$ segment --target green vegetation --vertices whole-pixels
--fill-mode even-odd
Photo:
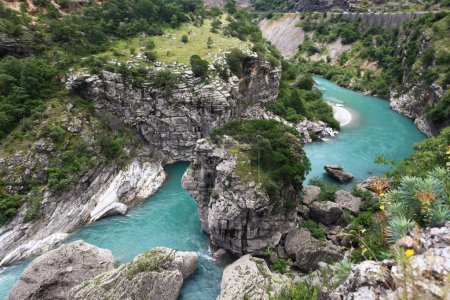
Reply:
[[[325,102],[322,97],[320,91],[313,89],[314,82],[310,73],[306,73],[299,64],[291,64],[285,61],[282,67],[283,72],[280,84],[279,96],[277,100],[268,104],[267,108],[274,113],[282,117],[288,121],[296,123],[306,118],[310,120],[323,121],[333,128],[339,129],[339,123],[334,119],[332,107]]]
[[[321,189],[320,193],[316,200],[317,201],[329,201],[334,202],[335,200],[336,194],[335,196],[337,189],[338,191],[338,186],[334,184],[331,184],[321,179],[316,177],[309,180],[309,184],[312,185],[322,188]]]
[[[317,223],[312,220],[306,220],[301,226],[301,227],[308,230],[314,238],[320,239],[325,238],[325,233],[323,229],[319,227]]]
[[[206,78],[208,70],[208,63],[207,61],[202,59],[197,55],[193,55],[190,59],[190,63],[193,73],[196,77]]]
[[[399,239],[404,236],[417,224],[421,226],[426,226],[440,224],[446,221],[450,221],[450,175],[447,169],[441,168],[437,168],[430,172],[424,178],[408,176],[403,177],[398,188],[390,190],[383,199],[383,204],[386,210],[386,215],[388,219],[387,234],[390,242],[394,243]]]
[[[277,253],[271,248],[267,248],[267,253],[269,256],[270,261],[272,265],[273,270],[276,272],[283,274],[285,274],[288,270],[289,265],[293,263],[289,260],[283,259],[278,257]]]
[[[162,251],[158,249],[150,249],[141,254],[136,261],[133,261],[127,268],[127,278],[131,279],[138,274],[144,272],[148,272],[152,271],[161,272],[164,264],[173,260],[175,253],[174,249],[167,255]]]
[[[447,33],[450,29],[450,13],[446,12],[426,14],[419,18],[405,22],[401,33],[395,29],[376,27],[360,26],[357,21],[351,21],[340,15],[312,14],[303,14],[299,25],[307,32],[311,34],[311,38],[307,38],[300,48],[297,61],[305,71],[322,75],[340,85],[357,90],[366,91],[387,99],[391,97],[391,92],[405,93],[415,86],[425,89],[434,83],[438,84],[446,91],[450,82],[450,39]],[[448,92],[440,102],[429,108],[428,118],[441,127],[449,125],[449,97]],[[351,44],[351,50],[343,53],[336,61],[332,61],[327,48],[328,43],[334,42],[339,37],[343,44]],[[322,60],[312,62],[304,58],[315,54],[320,56]]]
[[[251,149],[247,151],[238,146],[231,146],[227,148],[231,153],[236,155],[238,164],[236,169],[242,180],[252,180],[256,182],[260,182],[265,189],[272,201],[276,201],[280,207],[289,210],[293,208],[297,202],[298,192],[305,177],[310,168],[310,163],[301,147],[301,142],[297,132],[293,129],[278,122],[271,120],[251,120],[249,121],[232,121],[225,124],[222,128],[214,130],[210,137],[213,142],[218,143],[223,135],[227,135],[232,137],[240,143],[249,145]]]

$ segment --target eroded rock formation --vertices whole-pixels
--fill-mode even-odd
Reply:
[[[68,299],[93,299],[137,299],[160,300],[176,300],[178,296],[184,281],[196,271],[198,258],[196,252],[181,252],[167,248],[159,247],[148,250],[134,258],[132,261],[117,268],[84,282],[70,290],[68,294]]]
[[[172,89],[170,93],[150,83],[137,86],[120,74],[104,71],[99,75],[77,75],[70,78],[67,85],[74,91],[87,99],[94,101],[96,109],[110,112],[122,119],[124,123],[136,129],[150,145],[162,150],[172,160],[191,160],[194,156],[194,150],[197,140],[208,136],[211,131],[231,119],[237,118],[248,106],[277,99],[280,76],[280,70],[272,67],[257,57],[249,56],[244,61],[244,73],[242,78],[232,77],[229,82],[215,81],[209,84],[202,83],[200,79],[193,76],[191,71],[181,68],[172,70],[174,74],[179,73],[182,77],[182,82]],[[154,72],[148,72],[148,83],[156,76]]]
[[[219,247],[227,250],[236,255],[242,255],[247,253],[256,254],[264,254],[267,247],[274,247],[280,242],[282,235],[295,225],[295,210],[288,212],[278,208],[276,203],[270,199],[261,184],[253,181],[245,182],[236,174],[236,158],[224,149],[205,139],[198,141],[196,149],[197,156],[183,178],[183,187],[189,191],[196,201],[199,207],[199,213],[202,224],[202,230],[210,234],[211,241]]]

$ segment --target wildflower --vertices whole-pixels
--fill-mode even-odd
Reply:
[[[385,195],[386,194],[382,193],[380,195],[381,198],[385,197]]]
[[[361,229],[361,233],[364,233],[366,230],[367,229]]]
[[[410,257],[414,255],[414,249],[409,249],[405,251],[405,253],[406,257]]]
[[[383,205],[381,205],[379,206],[380,210],[384,210],[385,208],[385,206]]]

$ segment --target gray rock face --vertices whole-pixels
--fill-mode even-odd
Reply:
[[[26,268],[13,288],[8,298],[10,300],[16,300],[34,299],[38,300],[51,299],[65,299],[68,291],[73,287],[88,279],[107,271],[113,269],[115,260],[110,250],[101,249],[81,241],[76,241],[69,244],[62,245],[57,249],[51,251],[37,258]]]
[[[343,190],[338,190],[340,191],[337,191],[335,195],[336,195],[335,201],[341,208],[342,209],[350,212],[355,215],[359,213],[361,205],[361,198],[353,196],[351,193]]]
[[[432,105],[440,102],[445,91],[439,85],[433,84],[428,87],[420,86],[414,84],[406,93],[396,96],[391,99],[390,106],[392,109],[409,118],[413,119],[417,127],[428,136],[433,136],[439,133],[439,127],[427,120],[425,116],[427,109]]]
[[[4,57],[8,55],[19,56],[24,56],[30,54],[30,48],[28,44],[30,44],[28,42],[19,40],[11,37],[9,37],[3,34],[0,34],[0,58]]]
[[[347,183],[353,180],[354,176],[352,174],[345,172],[341,166],[335,165],[326,165],[328,166],[324,166],[325,171],[333,178],[342,183]]]
[[[392,293],[391,289],[395,286],[392,276],[390,273],[388,268],[384,267],[381,263],[373,261],[365,261],[357,265],[353,266],[350,274],[345,282],[337,289],[336,294],[339,295],[345,295],[346,299],[365,299],[385,299]]]
[[[123,265],[116,269],[102,274],[71,289],[68,294],[68,298],[73,299],[136,299],[163,300],[176,300],[184,281],[196,271],[198,258],[196,252],[181,252],[167,248],[153,248],[134,258],[132,262]]]
[[[103,71],[101,76],[89,75],[72,76],[68,81],[67,86],[80,95],[95,102],[96,109],[102,111],[109,111],[123,120],[125,124],[135,128],[151,145],[161,150],[173,160],[192,160],[197,139],[207,137],[211,131],[231,119],[236,118],[249,106],[277,99],[280,76],[280,70],[272,67],[257,57],[249,56],[244,61],[244,70],[242,78],[232,78],[229,82],[215,81],[207,85],[201,83],[200,79],[193,77],[192,72],[183,71],[182,81],[168,93],[153,84],[145,84],[137,86],[119,74]],[[155,72],[149,71],[148,75],[149,83],[156,76]],[[172,73],[181,73],[182,71],[175,69]]]
[[[31,223],[24,221],[26,211],[26,207],[23,207],[17,217],[9,224],[0,228],[0,266],[7,265],[24,258],[39,255],[51,249],[60,243],[76,228],[85,223],[94,221],[103,216],[113,213],[125,213],[127,205],[131,205],[150,196],[164,181],[165,175],[160,162],[152,162],[146,159],[136,159],[122,170],[118,169],[117,165],[106,166],[99,164],[91,168],[84,177],[79,180],[79,184],[73,187],[70,191],[59,194],[44,193],[40,212],[41,218]],[[0,166],[9,169],[16,165],[23,165],[27,167],[27,172],[33,173],[36,166],[30,162],[36,163],[34,156],[28,156],[17,161],[7,162],[0,162]]]
[[[319,195],[321,191],[320,187],[314,186],[305,186],[303,190],[303,203],[307,205],[308,205],[315,201]]]
[[[221,286],[221,292],[217,300],[231,300],[244,299],[247,297],[248,299],[269,300],[271,296],[278,294],[284,286],[287,286],[291,281],[287,276],[271,272],[266,263],[263,259],[253,257],[249,255],[245,255],[235,262],[225,268],[223,275]]]
[[[266,247],[275,247],[280,241],[283,234],[293,227],[296,220],[296,213],[294,209],[286,214],[278,209],[275,202],[271,201],[261,185],[254,182],[243,182],[235,172],[236,159],[225,150],[204,139],[198,141],[196,151],[197,155],[191,167],[184,176],[182,182],[184,187],[189,191],[196,201],[199,207],[199,214],[202,224],[202,230],[210,234],[211,241],[218,246],[236,255],[242,255],[247,253],[258,254],[264,254]],[[286,189],[286,192],[296,192]]]
[[[340,205],[334,202],[328,201],[321,202],[319,201],[314,201],[309,207],[310,209],[309,214],[309,218],[315,221],[323,224],[327,226],[338,223],[341,219],[343,212]]]
[[[285,244],[285,250],[287,255],[294,260],[294,265],[298,267],[302,271],[309,272],[318,269],[321,262],[330,263],[328,262],[341,260],[343,257],[338,248],[330,242],[325,240],[318,240],[311,236],[311,234],[306,229],[293,229],[287,234]]]

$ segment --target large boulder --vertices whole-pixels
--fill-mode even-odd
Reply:
[[[302,202],[307,205],[308,205],[315,201],[320,194],[321,190],[321,188],[320,187],[308,185],[303,188],[303,200]]]
[[[351,193],[343,190],[340,190],[336,192],[335,197],[335,201],[341,208],[342,209],[348,211],[354,215],[356,215],[359,213],[361,205],[361,198],[353,196]]]
[[[180,252],[167,248],[153,248],[136,257],[132,261],[109,272],[100,275],[75,287],[70,290],[69,295],[69,299],[137,299],[160,300],[176,300],[185,279],[194,273],[197,268],[197,264],[198,258],[196,252]]]
[[[343,214],[343,210],[342,210],[340,205],[334,202],[328,201],[319,202],[321,201],[316,201],[309,205],[310,210],[309,213],[309,218],[315,221],[323,224],[328,226],[334,224],[339,223]]]
[[[328,263],[336,261],[342,260],[343,256],[335,245],[328,241],[323,239],[319,240],[312,237],[308,242],[301,243],[299,248],[296,250],[295,261],[294,265],[298,267],[301,271],[308,272],[315,270],[319,268],[321,262]]]
[[[54,250],[50,251],[34,260],[25,270],[21,275],[8,297],[9,300],[19,300],[34,299],[38,300],[53,299],[65,299],[68,291],[73,287],[84,281],[114,268],[115,260],[110,250],[99,248],[81,241],[76,241],[69,244],[65,244]]]
[[[290,231],[289,232],[286,237],[285,246],[285,251],[288,256],[296,258],[295,257],[295,256],[298,251],[298,249],[301,249],[304,244],[310,242],[312,239],[311,234],[308,230],[304,229],[299,229],[297,228]]]
[[[326,165],[328,166],[324,166],[325,171],[333,178],[338,181],[342,183],[347,183],[353,180],[354,178],[354,176],[353,175],[349,173],[344,171],[342,167],[337,165]]]
[[[304,229],[293,229],[286,235],[285,248],[286,255],[294,260],[294,265],[302,271],[309,272],[318,269],[321,262],[328,263],[335,261],[341,260],[343,257],[339,250],[335,245],[328,241],[323,239],[318,240],[311,236],[310,232]]]
[[[271,271],[264,260],[259,258],[253,257],[249,255],[245,255],[235,262],[224,269],[221,285],[221,292],[217,300],[226,300],[249,299],[268,300],[281,291],[283,287],[287,286],[291,281],[287,276],[272,272]]]

